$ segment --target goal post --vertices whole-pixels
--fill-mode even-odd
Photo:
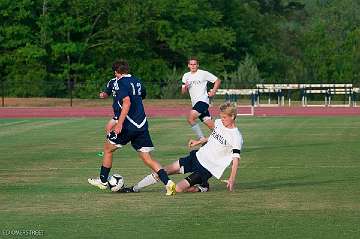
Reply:
[[[254,106],[250,105],[237,105],[237,116],[254,116]]]

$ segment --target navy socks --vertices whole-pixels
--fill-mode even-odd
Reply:
[[[100,178],[101,182],[105,183],[106,182],[107,182],[110,170],[111,170],[111,168],[107,168],[103,166],[101,166],[100,174]]]
[[[160,169],[157,173],[161,181],[166,185],[168,183],[169,179],[169,178],[165,170],[164,169]]]

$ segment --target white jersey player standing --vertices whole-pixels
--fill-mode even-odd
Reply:
[[[196,120],[198,117],[211,131],[214,127],[214,123],[211,119],[210,114],[208,110],[209,106],[209,97],[215,96],[217,90],[220,86],[221,82],[216,76],[209,72],[204,70],[199,69],[199,64],[197,59],[192,57],[188,62],[188,67],[190,71],[184,74],[182,78],[182,82],[181,93],[184,94],[187,92],[189,92],[192,104],[192,109],[189,114],[187,119],[192,129],[196,134],[199,139],[205,138],[200,127]],[[207,83],[210,82],[214,84],[212,89],[207,93]]]
[[[226,168],[232,163],[229,179],[225,180],[229,191],[233,191],[240,158],[240,154],[243,143],[243,138],[235,123],[237,112],[236,106],[231,103],[226,103],[220,106],[220,119],[215,120],[215,126],[210,136],[201,140],[190,140],[188,146],[193,147],[202,144],[207,141],[207,143],[198,150],[191,151],[189,155],[181,158],[164,168],[168,175],[177,174],[193,173],[176,184],[176,192],[205,192],[209,190],[208,179],[213,176],[218,179],[221,178]],[[147,186],[151,185],[159,181],[156,174],[152,173],[147,176],[134,186],[129,188],[125,188],[120,192],[136,192]]]

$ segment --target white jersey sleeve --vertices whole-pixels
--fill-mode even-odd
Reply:
[[[214,83],[218,78],[214,75],[211,73],[207,71],[204,71],[206,76],[205,76],[207,80],[208,81],[212,83]]]
[[[242,136],[238,128],[226,128],[222,123],[220,119],[215,120],[215,127],[210,136],[207,143],[196,152],[197,158],[201,165],[205,168],[214,176],[219,179],[222,175],[225,170],[230,164],[234,158],[239,158],[243,142]]]
[[[213,83],[217,80],[216,76],[207,71],[202,70],[198,69],[195,73],[188,72],[183,75],[182,80],[182,85],[187,84],[189,88],[189,92],[193,107],[198,101],[202,101],[208,104],[209,100],[207,92],[207,82],[211,82]]]

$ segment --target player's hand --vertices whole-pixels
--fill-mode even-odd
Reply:
[[[114,127],[114,131],[116,134],[120,134],[122,130],[122,125],[120,124],[116,124]]]
[[[216,93],[216,91],[212,89],[212,90],[209,91],[208,94],[209,97],[214,97]]]
[[[108,97],[107,93],[103,92],[100,92],[99,97],[103,99]]]
[[[227,180],[227,188],[229,191],[233,191],[234,187],[235,180],[234,180],[230,178]]]
[[[196,140],[191,139],[190,141],[189,139],[188,146],[190,148],[194,147],[199,144],[199,142],[200,141]]]
[[[190,86],[190,82],[187,80],[185,84],[186,90],[188,90]]]
[[[183,94],[187,92],[188,92],[188,85],[187,82],[184,86],[183,84],[181,90],[182,94]]]

